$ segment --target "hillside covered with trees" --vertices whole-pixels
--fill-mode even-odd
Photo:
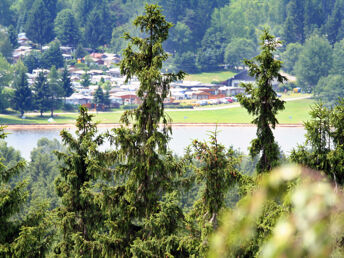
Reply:
[[[256,56],[258,49],[259,35],[264,28],[270,28],[271,33],[283,42],[275,55],[284,62],[283,70],[297,77],[297,84],[306,91],[311,91],[326,102],[333,103],[336,96],[344,96],[341,83],[343,74],[343,53],[342,49],[344,34],[343,25],[344,21],[343,0],[316,1],[312,0],[299,1],[295,0],[201,0],[197,1],[171,0],[148,1],[162,6],[164,15],[174,24],[170,32],[170,36],[164,44],[164,48],[171,56],[163,68],[173,71],[181,70],[190,73],[228,69],[236,70],[243,66],[242,59]],[[74,47],[81,46],[101,50],[107,50],[121,55],[128,42],[122,37],[124,32],[130,32],[133,36],[141,34],[132,24],[133,19],[143,11],[145,1],[136,0],[22,0],[3,0],[0,4],[0,25],[2,26],[0,40],[0,53],[11,62],[11,50],[17,46],[16,34],[23,31],[38,47],[58,39],[61,45]]]
[[[166,18],[158,5],[146,5],[143,14],[136,17],[132,24],[141,32],[136,35],[126,31],[124,38],[130,42],[123,52],[120,69],[127,81],[135,77],[141,82],[137,94],[140,99],[138,107],[124,112],[121,117],[121,126],[101,134],[86,107],[80,106],[75,135],[66,129],[61,131],[62,145],[56,141],[41,139],[31,154],[31,159],[27,162],[21,158],[19,153],[2,141],[0,147],[0,257],[239,257],[342,257],[344,253],[343,239],[344,227],[344,208],[342,203],[344,178],[343,170],[344,142],[344,100],[340,100],[331,109],[319,103],[312,108],[311,120],[305,123],[306,141],[287,157],[281,152],[272,131],[278,123],[276,116],[284,108],[285,102],[279,99],[272,86],[274,80],[283,82],[287,79],[281,73],[282,61],[275,58],[276,52],[282,44],[264,28],[257,41],[259,48],[257,56],[245,61],[249,74],[257,79],[255,85],[248,83],[243,85],[246,95],[239,95],[240,104],[252,115],[252,122],[257,128],[256,138],[251,142],[249,159],[231,147],[219,144],[216,130],[210,135],[208,143],[194,140],[187,149],[184,157],[176,157],[168,147],[172,132],[169,118],[165,111],[163,103],[168,95],[171,82],[184,79],[184,71],[162,73],[163,64],[169,57],[165,50],[172,25]],[[16,77],[18,84],[25,79],[25,67],[19,62]],[[300,39],[313,46],[315,37],[324,38],[316,34]],[[57,69],[51,68],[48,84],[54,85],[54,75]],[[105,141],[110,142],[110,150],[101,149]],[[5,140],[4,128],[0,127],[0,139]],[[301,165],[278,168],[289,162]],[[37,81],[35,94],[41,94],[40,86]],[[41,86],[45,85],[45,77],[41,75]],[[39,7],[42,2],[36,0],[33,4]],[[314,31],[322,29],[314,26]]]

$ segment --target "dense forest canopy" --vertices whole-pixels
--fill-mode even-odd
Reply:
[[[297,43],[304,44],[307,39],[315,34],[326,38],[333,45],[344,37],[342,26],[344,22],[343,0],[307,0],[303,1],[291,0],[194,0],[158,0],[147,2],[156,3],[162,6],[164,16],[175,25],[171,30],[171,36],[164,45],[166,50],[173,54],[173,65],[179,68],[187,67],[190,72],[201,70],[217,69],[221,65],[231,60],[231,56],[225,55],[226,49],[233,47],[233,43],[245,39],[256,48],[260,31],[265,27],[270,27],[272,33],[284,42],[283,51],[289,43]],[[138,33],[132,25],[132,20],[143,11],[145,1],[141,0],[25,0],[2,0],[0,8],[0,24],[4,26],[14,25],[16,32],[26,32],[31,40],[39,44],[47,44],[56,37],[64,44],[74,46],[78,43],[94,48],[109,48],[119,53],[123,50],[127,43],[122,39],[123,31],[128,31]],[[255,54],[248,50],[248,54],[241,57],[251,58]]]

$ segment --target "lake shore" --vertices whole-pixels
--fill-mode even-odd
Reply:
[[[13,130],[38,130],[42,129],[47,130],[52,129],[64,129],[75,128],[75,124],[18,124],[16,125],[4,125],[6,129]],[[171,123],[172,127],[185,127],[216,126],[216,125],[220,127],[255,127],[255,125],[247,123]],[[116,123],[100,123],[99,125],[98,123],[98,128],[109,128],[118,127],[122,124]],[[275,126],[278,127],[303,127],[303,124],[279,124]]]

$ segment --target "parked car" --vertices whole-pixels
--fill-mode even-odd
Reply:
[[[225,97],[225,99],[226,99],[228,103],[233,103],[233,101],[232,97]]]
[[[233,102],[238,102],[238,99],[236,97],[232,96],[231,99],[232,97]]]
[[[219,104],[218,103],[216,99],[210,99],[209,101],[208,99],[208,104],[213,105]]]
[[[198,105],[202,106],[208,105],[208,102],[205,100],[200,100],[195,103],[200,104]]]

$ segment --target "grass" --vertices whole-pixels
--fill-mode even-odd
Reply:
[[[190,74],[185,77],[185,80],[192,81],[198,81],[202,83],[203,83],[222,82],[230,78],[236,74],[235,72],[229,71],[222,71],[218,72],[206,73]]]
[[[173,123],[249,123],[252,121],[252,117],[241,107],[235,107],[226,109],[214,110],[186,111],[167,111],[168,115],[172,118]],[[310,99],[303,99],[301,100],[287,102],[284,110],[278,115],[278,119],[281,124],[299,124],[309,119],[310,105],[315,102]],[[22,119],[17,115],[0,115],[0,124],[10,125],[13,124],[49,124],[48,120],[49,116],[40,117],[39,115],[30,115],[26,116],[26,119]],[[110,112],[108,113],[102,113],[94,114],[94,120],[103,123],[118,123],[122,112]],[[74,124],[78,114],[58,114],[54,119],[54,124]]]
[[[168,112],[174,123],[250,123],[253,118],[248,114],[246,110],[241,107],[237,107],[228,109],[214,110],[194,111],[176,112],[172,111]],[[313,100],[307,99],[302,100],[287,102],[285,106],[285,110],[278,115],[278,119],[281,124],[300,124],[304,121],[308,120],[309,118],[310,105],[313,103]]]

